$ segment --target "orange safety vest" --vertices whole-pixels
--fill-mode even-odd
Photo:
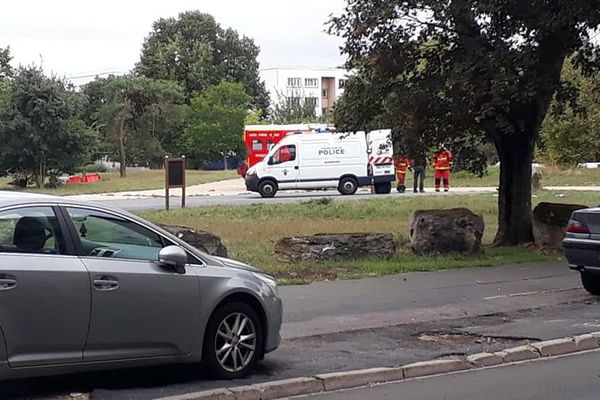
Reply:
[[[396,170],[397,173],[406,174],[406,173],[409,167],[410,169],[410,160],[406,157],[395,157],[394,160],[394,166]]]
[[[451,169],[452,165],[452,152],[445,150],[440,151],[433,157],[432,162],[434,170],[439,170],[439,171]]]

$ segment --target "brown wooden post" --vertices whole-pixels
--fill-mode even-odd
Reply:
[[[182,176],[183,174],[182,183],[182,194],[181,207],[182,209],[186,207],[186,159],[185,155],[182,155]]]
[[[170,193],[169,166],[169,156],[165,156],[164,169],[165,167],[165,205],[166,211],[169,211],[170,205],[170,197],[169,199]]]

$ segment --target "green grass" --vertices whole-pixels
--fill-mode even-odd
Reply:
[[[120,178],[119,172],[102,173],[102,180],[99,182],[86,184],[64,185],[55,189],[41,189],[29,188],[25,191],[48,194],[61,195],[91,194],[159,189],[164,188],[164,170],[145,170],[143,171],[129,171],[126,178]],[[188,185],[194,185],[218,181],[237,177],[236,171],[202,171],[188,170],[186,178]],[[16,190],[15,187],[8,184],[11,179],[5,178],[0,181],[0,190]]]
[[[542,169],[543,177],[542,184],[545,186],[593,186],[600,185],[600,169],[561,169],[549,166]],[[469,173],[459,172],[452,175],[451,180],[451,186],[458,187],[476,187],[497,186],[499,181],[499,168],[495,167],[490,167],[487,174],[481,178],[475,176]],[[433,181],[431,169],[429,170],[428,182],[431,187]],[[410,184],[412,184],[412,178],[409,178]]]
[[[279,277],[285,283],[295,283],[322,279],[349,278],[412,271],[427,271],[450,268],[507,264],[558,259],[558,255],[541,253],[529,248],[486,249],[485,254],[475,257],[450,256],[430,257],[417,257],[407,250],[410,219],[414,211],[422,209],[443,209],[459,207],[466,207],[483,216],[486,224],[484,243],[491,243],[497,227],[497,195],[491,194],[469,195],[449,195],[440,196],[408,197],[399,196],[366,201],[318,200],[300,204],[261,204],[249,206],[218,206],[172,211],[141,211],[141,216],[160,223],[183,225],[216,233],[223,239],[232,257],[257,266]],[[307,235],[322,233],[346,233],[350,232],[384,232],[393,234],[399,246],[397,254],[389,260],[369,260],[341,263],[328,263],[305,265],[288,264],[278,261],[273,255],[273,243],[284,236]],[[534,205],[542,201],[577,203],[596,205],[600,203],[600,193],[586,192],[572,192],[562,193],[543,191],[534,194]]]

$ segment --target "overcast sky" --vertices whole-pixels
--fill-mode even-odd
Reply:
[[[41,63],[46,71],[70,78],[76,83],[83,83],[89,79],[79,77],[105,72],[124,73],[131,69],[139,58],[142,42],[151,29],[152,22],[161,17],[173,17],[186,10],[198,10],[212,14],[223,27],[232,27],[240,33],[252,37],[261,48],[260,62],[262,67],[287,66],[336,67],[344,61],[339,54],[340,39],[324,34],[324,24],[331,13],[339,14],[345,5],[344,0],[153,0],[142,1],[114,0],[95,1],[74,0],[22,0],[3,3],[0,18],[0,48],[10,45],[15,66],[20,64]]]

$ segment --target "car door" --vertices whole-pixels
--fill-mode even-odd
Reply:
[[[55,208],[48,206],[5,209],[0,211],[0,327],[5,340],[8,363],[11,368],[73,363],[81,362],[88,329],[90,310],[90,291],[88,275],[83,264],[76,255],[66,233],[64,221],[58,220]]]
[[[269,165],[267,172],[268,175],[276,178],[279,189],[285,190],[288,189],[295,189],[297,186],[299,168],[296,145],[283,145],[277,149],[270,158],[268,165]]]
[[[197,338],[200,306],[199,284],[193,268],[188,268],[182,275],[157,263],[159,252],[163,246],[171,244],[155,232],[121,215],[88,208],[69,207],[64,211],[72,225],[73,235],[78,237],[81,259],[88,271],[91,288],[91,312],[89,333],[84,353],[84,362],[164,356],[178,356],[190,354]]]

